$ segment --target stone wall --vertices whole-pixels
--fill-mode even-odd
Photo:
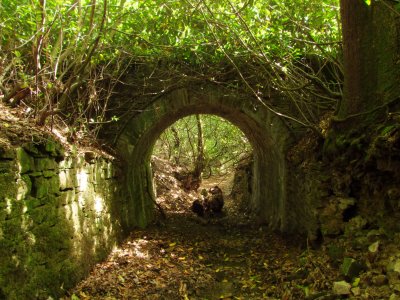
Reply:
[[[66,153],[59,144],[48,140],[37,143],[27,143],[18,148],[0,147],[0,299],[46,299],[50,296],[56,299],[86,275],[94,263],[104,259],[122,237],[127,217],[127,212],[122,201],[118,169],[113,159],[100,156],[93,152],[79,153]]]

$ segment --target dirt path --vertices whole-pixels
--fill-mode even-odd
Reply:
[[[396,261],[392,253],[398,253],[398,243],[381,235],[376,235],[376,230],[366,231],[364,239],[354,240],[351,236],[328,240],[317,250],[307,247],[304,239],[296,241],[291,237],[282,237],[257,224],[243,209],[228,196],[230,190],[229,179],[214,178],[204,181],[202,188],[207,188],[218,184],[224,190],[225,198],[224,216],[201,218],[189,211],[192,201],[201,196],[195,192],[183,192],[179,183],[171,174],[171,170],[158,171],[155,176],[157,183],[158,196],[157,200],[167,215],[167,220],[151,225],[147,229],[134,231],[119,248],[114,251],[105,262],[97,265],[88,277],[70,292],[71,296],[64,299],[109,299],[188,300],[241,299],[245,300],[270,299],[296,300],[301,299],[313,300],[362,299],[399,299],[388,284],[388,280],[393,280],[393,272],[384,276],[385,267]],[[341,267],[345,257],[354,258],[356,262],[365,262],[368,270],[353,278],[344,277]],[[372,254],[368,247],[373,242],[380,248]],[[362,241],[365,249],[361,250],[357,241]],[[339,295],[344,292],[340,288],[347,287],[347,295]],[[166,163],[162,162],[158,164],[165,167]],[[333,290],[335,283],[339,289]]]
[[[312,265],[305,252],[295,245],[291,245],[280,237],[268,231],[246,225],[236,226],[226,218],[202,220],[189,214],[170,214],[165,224],[152,226],[145,230],[134,231],[121,248],[112,253],[107,261],[97,266],[86,280],[80,283],[73,292],[81,299],[224,299],[302,299],[311,291],[325,289],[322,279],[322,266]],[[310,290],[305,292],[305,286]]]
[[[201,218],[190,212],[190,204],[200,194],[194,193],[185,194],[179,187],[179,183],[172,176],[167,164],[161,161],[156,170],[157,187],[159,194],[157,199],[167,215],[167,220],[151,226],[144,230],[135,230],[122,246],[112,253],[106,262],[97,265],[88,278],[80,283],[71,293],[75,295],[72,299],[160,299],[164,300],[191,299],[304,299],[313,295],[329,294],[331,287],[325,278],[334,275],[331,268],[327,266],[327,258],[319,254],[318,260],[311,250],[306,251],[290,239],[286,240],[258,225],[238,207],[228,195],[233,177],[219,178],[212,178],[203,182],[202,189],[217,185],[223,189],[225,197],[224,216]]]

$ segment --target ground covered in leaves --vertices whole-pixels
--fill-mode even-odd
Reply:
[[[121,248],[113,252],[107,261],[97,266],[89,277],[76,288],[74,292],[80,299],[273,299],[299,299],[313,292],[331,290],[324,279],[332,272],[323,260],[314,261],[309,252],[260,227],[244,226],[239,227],[227,222],[224,218],[203,222],[189,215],[176,214],[168,216],[168,220],[164,224],[133,232]]]
[[[157,185],[158,202],[166,215],[166,219],[157,218],[155,223],[147,228],[133,231],[123,244],[112,252],[106,261],[97,265],[88,277],[69,292],[70,296],[65,299],[161,299],[165,300],[186,299],[194,300],[213,299],[348,299],[383,299],[398,300],[400,289],[400,235],[391,236],[381,230],[357,228],[346,236],[338,236],[331,239],[326,238],[321,244],[309,244],[306,239],[279,235],[258,224],[249,212],[243,210],[243,203],[237,203],[237,198],[231,197],[232,179],[214,178],[202,183],[205,188],[218,184],[224,192],[225,204],[223,216],[197,217],[190,209],[191,202],[201,194],[193,191],[187,192],[183,191],[178,180],[169,174],[175,169],[164,161],[154,158],[153,163]]]
[[[134,231],[122,246],[112,253],[107,261],[97,266],[86,280],[82,281],[71,293],[73,299],[264,299],[301,299],[313,294],[331,290],[331,286],[324,279],[336,271],[326,264],[327,257],[316,260],[311,249],[307,250],[302,243],[278,235],[255,223],[248,213],[240,210],[238,203],[233,202],[230,193],[232,179],[215,178],[203,182],[202,188],[208,188],[218,184],[225,193],[225,207],[223,216],[209,216],[205,218],[198,217],[190,211],[191,202],[200,195],[195,192],[184,192],[176,179],[169,175],[174,170],[165,162],[154,157],[153,162],[157,184],[158,201],[167,215],[167,220],[160,220],[146,229]]]

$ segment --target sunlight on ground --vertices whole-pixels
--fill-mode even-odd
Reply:
[[[143,239],[138,239],[127,243],[131,246],[128,248],[123,249],[121,248],[115,248],[112,253],[111,255],[113,256],[122,257],[130,257],[130,258],[134,257],[144,259],[149,259],[151,258],[148,251],[143,248],[149,243],[147,240]]]

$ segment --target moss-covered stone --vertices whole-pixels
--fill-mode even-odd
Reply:
[[[122,222],[120,205],[120,201],[112,201],[120,192],[116,180],[104,180],[104,164],[101,159],[96,159],[90,165],[85,162],[84,158],[71,156],[65,160],[60,160],[62,151],[57,150],[57,143],[47,143],[38,139],[35,144],[26,144],[21,148],[16,149],[15,158],[0,159],[0,297],[13,300],[22,299],[45,299],[49,297],[58,298],[65,292],[61,287],[70,288],[89,271],[95,262],[105,257],[119,239],[122,232],[119,226]],[[107,199],[101,211],[94,209],[95,197]],[[79,175],[84,182],[81,187],[82,192],[78,193],[75,188],[78,184]],[[107,240],[103,237],[107,231]]]
[[[67,169],[65,170],[64,170],[59,173],[60,189],[61,191],[65,190],[72,189],[78,186],[78,183],[76,171],[75,169]]]
[[[0,173],[0,202],[6,198],[15,198],[17,193],[17,188],[16,183],[17,177],[16,179],[16,174],[8,173]]]
[[[43,172],[43,176],[46,178],[50,178],[56,176],[57,174],[55,171],[51,170],[46,170],[44,171]]]
[[[44,205],[45,201],[42,197],[42,199],[35,198],[31,196],[28,196],[24,201],[28,212],[30,212],[31,211],[37,207]]]
[[[16,152],[17,156],[17,160],[19,168],[19,172],[22,174],[35,170],[34,161],[33,157],[32,157],[22,148],[17,148]]]
[[[76,159],[75,159],[71,156],[65,156],[63,160],[59,162],[59,169],[71,169],[76,167],[77,163]]]
[[[76,195],[75,190],[71,189],[67,190],[65,190],[61,192],[60,191],[59,199],[58,201],[59,205],[63,206],[69,204],[71,204],[75,199]]]
[[[14,148],[10,147],[0,147],[0,158],[2,159],[11,160],[16,158],[16,153]]]
[[[19,180],[18,178],[16,183],[17,189],[17,194],[16,198],[17,200],[21,200],[25,198],[31,193],[32,187],[32,183],[30,178],[28,175],[24,174],[24,176],[23,174]]]
[[[24,143],[22,147],[23,147],[24,151],[25,150],[29,153],[37,157],[40,156],[42,156],[41,153],[38,148],[36,144],[32,143]]]
[[[58,168],[58,163],[52,158],[38,158],[36,159],[35,160],[35,170],[38,171],[53,170],[57,170]]]
[[[49,195],[54,195],[59,193],[60,183],[59,178],[57,177],[46,178],[42,177],[37,177],[33,179],[32,197],[40,199],[43,198]]]
[[[65,153],[65,151],[60,144],[56,142],[51,140],[47,140],[45,144],[44,150],[48,153],[50,154],[50,156],[58,158],[64,157]]]

